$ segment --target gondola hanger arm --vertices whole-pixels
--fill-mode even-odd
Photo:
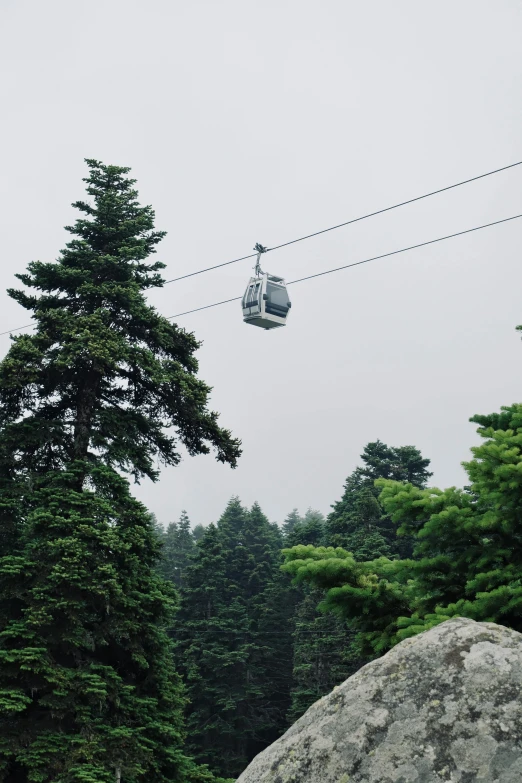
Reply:
[[[268,248],[264,246],[263,247],[260,243],[256,243],[253,249],[257,251],[256,264],[254,268],[256,276],[258,277],[264,274],[260,266],[260,259],[262,254],[267,252]]]

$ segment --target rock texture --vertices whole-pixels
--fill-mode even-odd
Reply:
[[[401,643],[382,658],[368,664],[325,697],[318,701],[274,744],[258,755],[238,779],[237,783],[439,783],[443,781],[458,783],[522,783],[522,635],[499,625],[456,618]]]

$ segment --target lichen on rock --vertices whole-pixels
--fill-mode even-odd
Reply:
[[[478,623],[465,618],[455,618],[402,642],[381,658],[370,663],[313,705],[282,737],[256,757],[238,779],[238,783],[476,783],[522,783],[522,634],[492,623]]]

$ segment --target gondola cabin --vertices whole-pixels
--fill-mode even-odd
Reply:
[[[242,300],[243,319],[246,323],[268,329],[284,326],[291,306],[284,279],[267,273],[262,273],[261,275],[250,279]]]

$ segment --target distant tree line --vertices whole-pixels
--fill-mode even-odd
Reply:
[[[186,512],[161,534],[163,549],[158,570],[178,588],[179,606],[171,632],[174,643],[176,669],[183,676],[189,701],[186,712],[189,749],[196,759],[225,777],[237,777],[250,760],[285,731],[311,704],[347,678],[366,662],[356,648],[355,635],[344,619],[318,609],[326,594],[319,587],[303,584],[296,587],[282,570],[282,550],[298,546],[344,546],[360,560],[384,556],[394,560],[411,554],[412,537],[397,538],[394,525],[379,501],[375,479],[407,480],[420,490],[430,476],[429,463],[415,447],[391,448],[379,441],[367,445],[361,456],[362,465],[347,478],[342,496],[327,517],[311,508],[302,517],[295,508],[280,525],[269,522],[257,503],[248,510],[234,497],[216,524],[192,529]]]
[[[497,623],[522,631],[522,404],[515,404],[493,414],[472,417],[483,443],[472,448],[472,459],[464,464],[470,482],[463,489],[427,487],[429,462],[415,447],[391,448],[378,441],[365,446],[360,465],[347,478],[342,496],[327,517],[310,510],[303,517],[294,509],[280,527],[268,523],[257,503],[249,512],[234,498],[217,524],[209,526],[191,553],[186,585],[180,589],[180,607],[172,630],[177,668],[184,678],[190,702],[187,709],[191,753],[220,774],[235,777],[257,752],[279,735],[313,703],[371,659],[380,656],[398,642],[457,615]],[[293,580],[281,579],[281,572]]]

